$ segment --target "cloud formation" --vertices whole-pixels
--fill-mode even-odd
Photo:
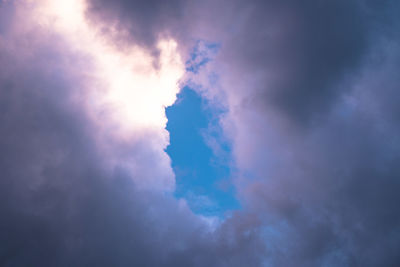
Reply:
[[[30,8],[32,3],[3,3],[1,12],[15,11],[9,22],[6,33],[1,35],[0,60],[1,72],[0,76],[1,126],[0,131],[1,201],[0,208],[1,216],[0,231],[1,235],[0,264],[4,266],[38,265],[43,266],[130,266],[134,265],[147,266],[238,266],[248,262],[257,264],[257,257],[253,257],[260,249],[256,231],[249,232],[234,225],[219,229],[217,234],[206,220],[193,214],[183,200],[176,200],[169,192],[171,186],[164,184],[164,178],[173,179],[169,164],[163,165],[163,157],[169,160],[164,151],[165,146],[163,125],[153,128],[141,123],[136,123],[130,129],[135,133],[127,138],[107,132],[104,128],[109,123],[107,115],[112,114],[113,110],[100,113],[104,116],[101,124],[88,107],[88,98],[97,77],[89,74],[97,71],[90,53],[71,44],[68,36],[38,22]]]
[[[77,37],[40,19],[30,8],[32,1],[0,1],[0,218],[0,265],[81,266],[340,266],[396,266],[400,264],[400,219],[397,206],[400,188],[399,80],[398,75],[400,52],[398,32],[400,23],[397,15],[400,7],[396,1],[374,2],[365,0],[343,1],[224,1],[114,1],[88,0],[83,20],[96,29],[94,36],[123,55],[132,47],[138,51],[126,67],[131,70],[139,61],[157,82],[132,87],[138,105],[150,100],[155,116],[150,128],[141,117],[146,110],[133,105],[128,108],[138,119],[133,120],[128,135],[115,134],[122,127],[114,115],[119,113],[105,104],[110,98],[95,104],[87,100],[109,88],[98,70],[102,66],[87,47],[88,37]],[[204,96],[226,107],[228,111],[220,120],[224,133],[231,141],[237,171],[233,180],[243,207],[219,225],[211,225],[203,218],[192,213],[183,200],[176,200],[171,194],[174,176],[164,149],[168,143],[163,107],[174,102],[179,71],[170,79],[162,79],[163,59],[167,70],[178,65],[176,54],[185,62],[199,39],[219,44],[218,54],[194,73],[187,74]],[[163,40],[173,40],[177,50],[165,50],[159,43]],[[165,83],[171,85],[146,96],[145,92]],[[167,90],[170,94],[161,100],[154,98]],[[39,1],[36,6],[46,5],[48,1]]]
[[[395,73],[398,68],[399,39],[394,35],[400,24],[393,12],[400,9],[397,3],[389,2],[380,5],[365,1],[309,1],[300,4],[293,1],[252,1],[248,3],[238,3],[237,16],[240,23],[226,16],[215,20],[229,19],[234,28],[221,39],[222,45],[221,53],[210,72],[219,73],[219,84],[227,97],[230,112],[224,121],[226,132],[233,138],[236,161],[243,174],[237,179],[237,187],[246,209],[251,210],[261,219],[265,228],[265,241],[269,250],[266,262],[272,266],[395,266],[400,263],[396,251],[399,247],[399,218],[397,214],[399,183],[399,151],[398,140],[399,130],[396,121],[398,110],[390,99],[398,99],[398,79]]]

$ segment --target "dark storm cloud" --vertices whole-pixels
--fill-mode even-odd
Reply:
[[[378,128],[378,123],[389,123],[380,117],[378,122],[363,111],[356,110],[345,119],[333,116],[319,128],[314,130],[311,135],[293,137],[285,136],[281,129],[274,130],[282,135],[279,143],[273,144],[267,141],[263,141],[263,147],[270,150],[263,155],[274,155],[276,164],[270,165],[264,169],[259,169],[260,181],[249,187],[246,195],[254,208],[263,214],[264,220],[274,226],[280,234],[279,239],[270,234],[267,239],[275,245],[272,261],[276,265],[319,266],[325,264],[336,266],[396,266],[399,262],[397,251],[400,245],[398,237],[400,232],[398,209],[400,183],[399,179],[400,169],[397,163],[400,159],[398,140],[399,128],[390,133]],[[285,155],[287,150],[291,151],[291,156]]]
[[[123,43],[129,43],[133,42],[151,50],[157,54],[157,41],[161,38],[169,38],[177,35],[182,28],[181,25],[183,14],[183,1],[179,0],[164,1],[160,0],[154,0],[146,1],[138,0],[132,1],[128,0],[118,1],[90,0],[88,4],[87,14],[94,24],[99,24],[105,34],[112,32],[114,28],[121,33],[126,33],[119,35],[119,40]]]
[[[237,133],[235,142],[236,156],[241,167],[251,173],[253,181],[244,178],[237,184],[247,208],[260,215],[266,228],[265,240],[269,249],[268,262],[273,266],[398,266],[400,261],[396,252],[400,247],[400,218],[398,214],[400,168],[397,163],[400,159],[398,117],[399,81],[397,73],[399,69],[399,39],[395,34],[399,26],[398,16],[393,14],[400,10],[399,5],[394,1],[379,4],[363,1],[308,1],[300,3],[289,1],[265,1],[242,5],[241,10],[246,14],[233,34],[229,34],[221,50],[220,65],[223,70],[221,77],[228,93],[239,99],[239,104],[230,106]]]
[[[0,38],[0,218],[0,265],[78,266],[82,265],[111,266],[257,266],[263,263],[267,266],[399,266],[400,230],[399,204],[400,178],[399,77],[400,59],[398,5],[395,1],[251,1],[204,1],[200,2],[160,1],[112,1],[90,0],[88,13],[93,23],[116,26],[122,33],[125,29],[132,35],[123,42],[132,42],[152,49],[160,36],[173,36],[185,47],[198,37],[221,44],[220,55],[212,62],[228,102],[230,112],[225,119],[235,130],[233,150],[240,169],[251,173],[251,179],[246,176],[236,184],[244,208],[228,219],[213,233],[207,232],[203,224],[187,210],[180,208],[176,200],[162,194],[138,191],[125,171],[113,172],[102,167],[105,160],[91,138],[96,126],[91,125],[80,105],[70,101],[73,90],[78,90],[82,80],[78,69],[88,68],[56,40],[51,39],[37,47],[18,47],[28,42],[16,42],[6,46]],[[0,18],[0,36],[9,30],[9,19]],[[22,55],[24,50],[34,51],[34,58],[27,58]]]
[[[251,174],[252,179],[244,178],[236,184],[245,208],[258,215],[264,230],[262,234],[269,251],[265,256],[265,265],[278,266],[398,266],[400,262],[397,251],[400,247],[400,221],[397,204],[400,200],[400,169],[397,163],[400,159],[398,118],[399,82],[397,75],[399,68],[399,39],[396,34],[399,28],[398,14],[400,7],[396,1],[375,2],[371,1],[229,1],[187,2],[185,8],[189,15],[181,19],[181,31],[192,34],[192,39],[201,38],[221,43],[220,53],[212,64],[226,95],[238,102],[228,103],[231,112],[225,120],[235,128],[234,150],[240,168]],[[181,38],[182,43],[191,38]],[[234,226],[240,221],[230,221]]]
[[[242,12],[246,14],[240,30],[229,38],[224,56],[229,64],[240,64],[245,76],[247,72],[260,73],[260,81],[257,85],[256,91],[247,102],[251,105],[275,106],[285,113],[292,122],[303,124],[322,117],[348,88],[346,84],[341,86],[356,75],[370,47],[373,28],[378,17],[385,17],[385,10],[388,6],[371,5],[364,1],[254,1],[241,6]]]
[[[272,29],[273,33],[269,33],[269,27],[262,28],[257,32],[252,32],[248,35],[250,47],[247,48],[248,54],[246,58],[257,58],[259,62],[252,60],[252,62],[260,64],[276,75],[268,85],[272,88],[262,90],[267,94],[262,97],[270,104],[282,105],[283,109],[287,110],[291,116],[306,118],[327,108],[340,92],[334,85],[345,73],[358,65],[367,45],[366,18],[361,6],[351,1],[329,1],[323,4],[319,4],[314,1],[308,1],[301,3],[292,1],[291,3],[277,4],[271,11],[258,8],[251,22],[254,26],[258,19],[265,15],[271,18],[267,18],[264,25],[275,24]],[[262,43],[266,46],[258,46]]]

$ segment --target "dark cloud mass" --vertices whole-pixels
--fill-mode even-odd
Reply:
[[[91,135],[97,130],[80,102],[73,97],[81,92],[87,78],[79,70],[91,68],[90,62],[68,48],[61,38],[39,30],[23,36],[13,37],[13,1],[0,2],[0,266],[400,266],[400,134],[399,83],[400,55],[399,20],[400,6],[397,1],[339,0],[275,1],[225,1],[168,1],[88,0],[87,18],[106,32],[112,28],[121,33],[114,41],[143,46],[153,50],[159,38],[171,37],[177,40],[184,58],[189,58],[188,49],[200,39],[220,44],[219,55],[202,70],[218,76],[216,87],[204,88],[211,95],[224,94],[223,104],[230,110],[222,120],[225,134],[231,138],[237,171],[235,185],[243,208],[212,230],[185,206],[168,194],[138,189],[125,169],[107,168],[107,159]],[[145,153],[147,140],[133,152],[138,158]],[[157,162],[150,162],[142,169],[160,176],[152,167]]]
[[[89,19],[93,20],[93,23],[100,25],[104,33],[113,35],[113,29],[117,29],[119,38],[122,44],[131,43],[133,42],[143,46],[157,53],[157,43],[159,39],[178,35],[181,28],[179,23],[183,16],[183,1],[179,0],[161,1],[163,0],[138,1],[134,0],[120,1],[113,1],[95,0],[89,2],[87,13]]]

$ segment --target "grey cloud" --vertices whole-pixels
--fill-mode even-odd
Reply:
[[[251,256],[261,249],[256,228],[249,234],[244,234],[245,230],[232,227],[230,231],[218,230],[212,233],[202,221],[170,195],[137,189],[131,176],[148,175],[153,170],[153,175],[161,175],[152,166],[156,164],[149,155],[146,162],[141,162],[146,173],[130,173],[122,168],[108,169],[106,163],[108,154],[104,155],[94,141],[93,134],[97,130],[88,117],[82,103],[76,101],[76,95],[84,94],[86,77],[81,73],[81,69],[90,70],[90,61],[81,60],[85,56],[69,50],[61,38],[46,32],[39,31],[24,36],[10,37],[0,44],[0,171],[0,265],[7,266],[240,266],[249,258],[254,266],[259,265],[260,260]],[[146,153],[147,145],[135,146],[129,161]],[[127,151],[115,151],[119,156]]]
[[[7,34],[10,25],[15,11],[14,3],[12,2],[6,2],[2,1],[4,2],[0,2],[0,36]]]
[[[101,168],[102,157],[90,140],[90,128],[78,107],[67,103],[70,81],[79,81],[79,75],[68,68],[59,70],[60,76],[44,76],[45,70],[56,64],[46,61],[62,53],[50,49],[29,63],[16,65],[11,76],[1,76],[1,143],[0,164],[2,172],[1,202],[3,241],[0,250],[2,263],[15,266],[28,262],[44,265],[126,265],[134,263],[143,266],[258,266],[399,266],[398,250],[400,246],[398,206],[399,196],[399,117],[398,98],[399,40],[396,34],[400,24],[397,17],[399,6],[395,1],[376,2],[370,1],[253,1],[168,2],[109,1],[91,0],[88,12],[93,22],[114,25],[132,35],[124,41],[154,48],[157,38],[164,34],[176,37],[186,48],[198,37],[221,43],[220,53],[212,64],[227,98],[230,113],[224,118],[226,125],[235,125],[233,152],[244,177],[235,182],[245,211],[237,212],[212,234],[206,232],[201,224],[187,211],[176,211],[177,201],[157,194],[137,191],[124,172],[108,173]],[[16,60],[6,52],[0,54],[2,68]],[[248,170],[252,177],[245,177]]]
[[[233,152],[244,177],[237,180],[237,189],[245,209],[258,217],[260,224],[243,226],[248,232],[258,228],[268,250],[259,252],[265,266],[398,266],[400,261],[397,252],[400,246],[399,231],[400,219],[398,215],[399,161],[398,95],[399,38],[395,35],[400,25],[397,14],[400,8],[396,1],[377,2],[371,1],[206,1],[185,3],[186,16],[180,17],[180,28],[170,27],[172,34],[185,46],[190,46],[187,40],[199,38],[222,44],[220,52],[209,68],[218,75],[219,86],[209,91],[223,89],[230,112],[224,119],[227,135],[233,136]],[[239,227],[241,220],[231,220],[226,227]],[[182,38],[180,31],[191,35]],[[157,20],[156,8],[151,14]],[[128,7],[123,0],[121,6]]]
[[[118,25],[122,32],[128,30],[131,42],[152,47],[161,36],[168,36],[178,38],[186,56],[187,50],[198,37],[223,43],[219,58],[226,67],[226,75],[241,75],[245,81],[247,76],[252,80],[252,75],[257,74],[259,82],[245,101],[251,105],[275,106],[292,119],[292,123],[307,124],[320,119],[349,88],[347,84],[356,75],[364,62],[377,31],[387,31],[394,23],[390,18],[395,17],[392,13],[399,6],[393,1],[381,4],[370,1],[327,1],[323,2],[307,1],[300,3],[296,1],[204,1],[200,2],[190,1],[153,1],[144,3],[140,1],[112,1],[90,0],[88,10],[89,18],[96,18],[96,22],[102,21],[110,25]],[[245,91],[236,93],[246,95]]]
[[[363,1],[327,1],[323,2],[309,1],[302,2],[292,1],[253,1],[247,6],[243,4],[247,9],[244,21],[240,26],[240,31],[227,38],[226,53],[222,55],[224,61],[233,66],[232,72],[242,71],[243,77],[257,73],[260,80],[247,101],[251,105],[257,105],[264,107],[276,106],[284,114],[295,123],[308,124],[319,118],[328,111],[343,92],[347,90],[345,86],[338,86],[356,74],[369,48],[373,19],[371,13],[381,15],[379,9],[375,10]]]
[[[329,109],[325,109],[323,119],[313,124],[305,124],[303,118],[295,116],[288,122],[286,110],[272,106],[261,108],[247,104],[236,108],[236,121],[242,132],[237,141],[238,152],[237,157],[257,177],[254,183],[242,190],[243,199],[252,210],[258,211],[265,225],[273,229],[272,233],[267,231],[266,242],[270,244],[270,263],[275,266],[398,266],[400,260],[396,252],[400,246],[399,233],[400,218],[397,213],[398,208],[400,184],[400,169],[397,163],[400,157],[398,120],[399,110],[393,100],[399,98],[398,89],[399,80],[396,74],[399,64],[399,39],[388,33],[399,26],[398,22],[392,20],[381,33],[374,33],[374,40],[369,41],[369,53],[363,53],[363,63],[357,69],[357,75],[347,72],[352,81],[347,83],[344,89],[342,84],[331,87],[338,91],[338,97],[333,100]],[[257,91],[248,90],[244,97],[258,97]],[[248,146],[253,153],[240,154],[241,148]],[[315,111],[322,112],[319,108],[311,105]],[[252,157],[251,162],[243,159],[247,157]],[[384,27],[378,23],[373,27]]]
[[[181,29],[182,18],[184,11],[184,2],[180,0],[164,1],[160,0],[142,1],[140,0],[136,1],[117,1],[89,0],[87,12],[88,17],[94,25],[98,24],[106,35],[113,36],[112,32],[114,27],[120,33],[116,39],[114,35],[114,42],[124,45],[124,44],[133,42],[150,50],[156,55],[158,54],[157,43],[160,38],[166,38],[175,37]]]
[[[269,250],[264,256],[266,266],[398,266],[400,261],[396,252],[400,246],[398,209],[399,173],[398,161],[400,156],[398,134],[398,73],[399,38],[395,35],[400,24],[398,18],[399,4],[395,1],[378,2],[359,1],[223,1],[189,2],[185,3],[186,16],[180,18],[180,29],[173,29],[191,34],[192,38],[208,39],[221,44],[220,52],[210,69],[219,75],[220,86],[226,95],[230,112],[225,120],[227,134],[234,129],[233,148],[238,165],[244,172],[244,177],[236,182],[244,208],[259,216],[265,242]],[[184,43],[191,39],[187,37],[178,39]],[[231,221],[235,226],[240,221]]]
[[[221,52],[212,70],[220,75],[221,85],[230,100],[230,114],[226,120],[228,134],[234,128],[234,154],[245,176],[236,183],[245,208],[259,215],[265,229],[264,238],[269,251],[265,261],[272,266],[398,266],[400,260],[396,252],[400,248],[399,232],[400,218],[397,214],[400,190],[398,161],[400,156],[399,144],[398,109],[395,103],[398,99],[399,39],[395,34],[400,24],[396,14],[400,7],[394,0],[378,4],[371,1],[308,1],[300,3],[293,1],[237,1],[234,14],[224,14],[214,20],[224,25],[234,25],[228,30],[220,32]]]

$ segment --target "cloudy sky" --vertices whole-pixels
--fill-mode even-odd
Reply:
[[[211,267],[272,266],[400,266],[400,2],[396,0],[229,0],[0,0],[0,266],[207,266]]]

